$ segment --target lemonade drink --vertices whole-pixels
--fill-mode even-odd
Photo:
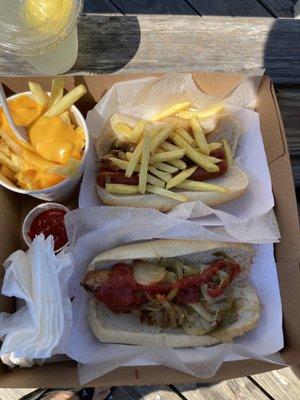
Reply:
[[[83,0],[1,0],[0,5],[0,50],[15,54],[20,56],[31,64],[39,71],[46,74],[57,74],[66,72],[73,66],[76,60],[78,51],[77,24],[79,15],[83,4]]]

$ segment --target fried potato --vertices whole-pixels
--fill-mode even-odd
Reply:
[[[5,141],[1,139],[0,142],[0,151],[8,157],[10,157],[11,156],[11,152],[9,147],[5,142]]]
[[[230,146],[229,145],[227,140],[225,139],[222,140],[224,150],[227,163],[228,167],[232,166],[233,164],[233,157]]]
[[[169,137],[173,130],[175,125],[173,124],[167,124],[152,138],[151,142],[151,146],[150,149],[151,155],[154,155],[159,146]]]
[[[192,117],[191,119],[191,123],[192,129],[195,139],[197,145],[201,152],[207,155],[209,155],[210,151],[210,148],[206,140],[204,133],[200,124],[196,117]]]
[[[126,170],[128,166],[128,161],[122,160],[118,158],[114,157],[107,157],[107,159],[111,161],[114,165],[123,170]],[[140,168],[139,164],[138,166],[137,164],[134,170],[135,172],[139,172]]]
[[[173,134],[171,138],[174,142],[177,145],[185,149],[185,153],[187,157],[188,157],[198,165],[204,169],[209,172],[214,172],[219,171],[219,167],[215,164],[210,161],[207,160],[205,156],[198,152],[187,143],[180,135],[176,134]]]
[[[16,167],[12,161],[11,158],[7,157],[5,154],[0,151],[0,163],[4,165],[8,168],[15,172],[18,172],[19,170],[20,169]]]
[[[177,133],[182,137],[193,147],[195,147],[196,143],[195,141],[189,133],[188,131],[182,128],[178,128],[175,132]]]
[[[141,137],[145,128],[147,124],[147,121],[141,120],[139,121],[138,121],[132,130],[131,137],[131,141],[135,143],[137,143]]]
[[[149,133],[145,132],[143,135],[143,143],[142,147],[141,164],[139,174],[139,191],[140,193],[145,194],[146,190],[147,179],[148,167],[150,156],[151,137]]]
[[[184,190],[199,191],[213,191],[220,192],[224,193],[230,191],[230,189],[217,185],[198,181],[190,180],[185,180],[176,186],[176,188]]]
[[[164,141],[160,146],[158,150],[156,151],[158,152],[167,151],[178,150],[181,148],[171,143]]]
[[[165,188],[165,182],[164,182],[158,178],[150,174],[147,174],[147,183],[148,183],[155,186],[162,188]]]
[[[222,143],[220,142],[215,142],[207,144],[209,145],[210,151],[212,151],[220,149],[222,147]]]
[[[148,193],[156,194],[162,196],[171,198],[181,202],[186,202],[187,200],[186,196],[164,189],[151,185],[147,185],[146,189]]]
[[[158,170],[165,172],[171,173],[171,174],[176,172],[180,169],[178,168],[165,163],[159,163],[155,165],[155,168]]]
[[[178,149],[180,150],[175,150],[158,153],[150,157],[150,164],[155,166],[156,163],[166,162],[168,161],[175,160],[184,156],[185,154],[185,149]]]
[[[160,171],[155,167],[151,166],[149,166],[148,169],[153,175],[157,176],[157,177],[165,182],[168,182],[172,177],[171,173],[164,172]]]
[[[60,77],[52,79],[52,83],[51,92],[48,107],[50,108],[56,103],[63,97],[64,86],[64,82],[63,78]]]
[[[166,185],[166,189],[169,189],[180,184],[180,183],[184,181],[188,178],[195,172],[198,167],[196,166],[191,168],[190,168],[183,171],[178,174],[168,181]]]
[[[59,117],[66,125],[70,125],[71,123],[69,115],[69,113],[70,112],[66,111],[59,116]]]
[[[77,101],[85,94],[87,93],[87,90],[85,86],[81,84],[76,87],[66,94],[61,99],[51,106],[45,114],[45,116],[49,117],[53,117],[58,116],[67,110]]]
[[[16,182],[17,181],[15,177],[15,172],[11,169],[5,165],[3,163],[0,170],[2,174],[14,182]]]
[[[178,103],[166,109],[165,110],[154,115],[149,119],[152,121],[157,121],[167,117],[173,115],[182,110],[186,110],[187,109],[191,106],[191,102],[180,102],[182,103]]]
[[[136,166],[141,158],[143,146],[143,139],[136,147],[133,153],[131,153],[131,157],[130,157],[128,165],[125,172],[125,176],[127,177],[131,177],[134,171]]]
[[[192,110],[182,111],[178,112],[178,117],[185,119],[190,119],[194,116],[195,116],[202,119],[218,114],[224,111],[224,106],[221,102],[211,106],[200,111]]]
[[[182,160],[181,159],[177,159],[175,160],[171,160],[166,163],[171,164],[169,165],[173,166],[181,170],[183,170],[187,168],[187,164]],[[155,165],[156,167],[158,166],[156,165]]]
[[[41,106],[44,111],[48,105],[49,99],[48,95],[44,92],[40,84],[33,82],[28,82],[29,88],[31,92],[33,99],[39,106]]]
[[[138,194],[139,192],[139,187],[136,185],[116,184],[114,184],[106,183],[105,188],[109,193],[114,194],[127,195]]]

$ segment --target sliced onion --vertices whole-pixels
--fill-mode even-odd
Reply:
[[[189,306],[193,308],[201,317],[210,322],[214,322],[215,321],[215,317],[213,313],[212,313],[208,310],[199,302],[200,303],[189,303]]]
[[[163,266],[149,262],[145,261],[134,261],[132,265],[133,267],[133,275],[134,279],[137,283],[141,285],[146,286],[159,282],[165,278],[166,272],[165,268]]]

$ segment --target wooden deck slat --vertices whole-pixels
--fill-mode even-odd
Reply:
[[[181,400],[180,396],[174,392],[173,392],[171,388],[167,386],[159,385],[161,386],[144,386],[128,387],[124,387],[116,388],[112,396],[112,400],[141,400],[139,399],[148,400]]]
[[[285,368],[277,371],[273,371],[258,375],[253,375],[252,379],[256,382],[275,400],[300,400],[300,381],[298,377],[294,374],[290,368]]]
[[[294,16],[294,12],[293,7],[297,0],[258,0],[261,4],[265,6],[274,16],[279,17],[288,17],[293,18]]]
[[[121,0],[113,0],[113,3],[126,15],[132,15],[155,14],[164,14],[173,15],[171,14],[180,15],[198,15],[196,11],[184,0]]]
[[[122,15],[121,11],[116,7],[113,4],[110,0],[102,0],[98,1],[92,0],[85,0],[84,3],[83,13],[92,13],[107,14]]]
[[[261,18],[221,18],[214,17],[201,19],[197,16],[159,16],[119,16],[105,16],[94,14],[82,15],[79,26],[79,56],[76,64],[71,73],[79,74],[86,73],[110,73],[119,71],[124,73],[145,72],[188,71],[210,70],[233,71],[239,70],[244,71],[257,68],[267,67],[267,72],[275,82],[288,82],[290,78],[295,83],[300,83],[300,20]],[[37,72],[28,64],[10,55],[0,54],[0,75],[33,75]]]
[[[239,0],[231,1],[209,0],[186,0],[203,16],[240,16],[263,17],[273,16],[257,1],[255,0]]]
[[[212,385],[175,385],[176,389],[180,391],[187,400],[233,400],[231,399],[240,400],[269,400],[269,398],[252,382],[246,377],[244,378],[240,378],[223,381]]]

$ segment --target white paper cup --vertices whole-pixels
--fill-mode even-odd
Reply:
[[[43,212],[47,210],[54,209],[60,209],[66,211],[66,213],[70,211],[68,208],[60,204],[56,203],[45,203],[37,206],[30,211],[25,218],[23,222],[22,229],[22,235],[25,242],[28,247],[30,247],[32,240],[28,234],[29,231],[32,223],[37,216]],[[55,251],[57,253],[59,252],[68,245],[68,241],[65,245]]]
[[[85,140],[85,147],[83,156],[81,160],[79,168],[77,174],[71,178],[67,178],[63,181],[56,185],[51,187],[39,190],[26,190],[20,188],[12,182],[7,179],[0,178],[0,185],[12,191],[23,194],[26,194],[39,199],[46,201],[61,201],[68,198],[74,193],[77,186],[81,178],[84,171],[85,166],[90,142],[88,130],[85,119],[77,107],[73,105],[71,108],[71,119],[75,124],[83,129]],[[22,95],[27,95],[31,97],[31,92],[23,92],[9,97],[8,101],[15,99]]]

